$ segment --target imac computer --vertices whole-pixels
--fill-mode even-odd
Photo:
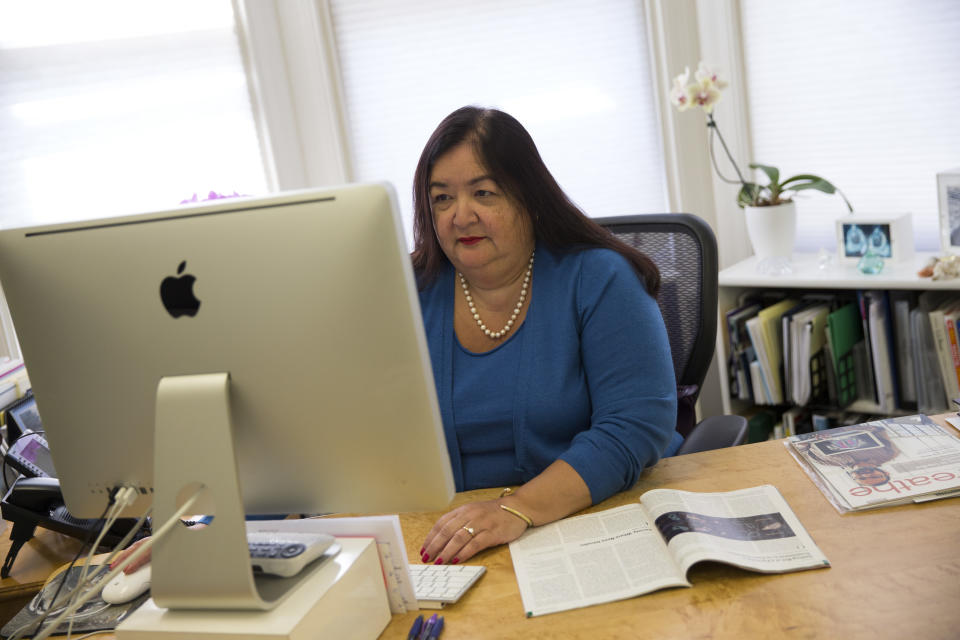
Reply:
[[[212,533],[206,545],[157,542],[153,555],[153,599],[163,607],[235,606],[212,597],[224,585],[205,575],[194,576],[204,593],[184,591],[185,576],[175,574],[215,561],[220,572],[228,555],[241,580],[249,582],[249,562],[243,528],[243,514],[366,513],[445,509],[454,490],[414,279],[393,190],[388,184],[360,184],[255,198],[224,199],[168,211],[58,225],[0,231],[0,280],[11,310],[68,509],[76,517],[99,517],[113,487],[135,487],[140,497],[124,515],[140,515],[152,502],[154,522],[172,512],[192,487],[204,487],[202,506],[192,513],[213,513]]]

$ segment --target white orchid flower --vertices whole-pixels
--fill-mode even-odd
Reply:
[[[690,74],[689,67],[686,67],[683,73],[675,77],[670,92],[670,101],[681,112],[687,110],[693,106],[691,93],[689,91],[689,76]]]
[[[690,99],[693,104],[702,108],[706,114],[712,113],[713,105],[720,99],[720,91],[716,84],[709,78],[704,78],[698,82],[691,84],[688,88]]]
[[[718,71],[707,66],[701,60],[691,83],[689,66],[685,68],[683,73],[674,78],[670,91],[670,101],[680,112],[699,106],[705,112],[711,145],[714,137],[718,138],[725,153],[736,173],[737,180],[726,177],[721,173],[711,148],[710,159],[718,175],[724,182],[741,185],[736,201],[741,206],[769,206],[779,204],[791,197],[796,192],[813,188],[828,194],[838,193],[842,197],[849,210],[853,212],[853,207],[836,187],[820,177],[808,174],[800,174],[784,180],[780,179],[779,170],[775,167],[751,163],[750,168],[760,169],[767,175],[768,183],[763,185],[747,181],[730,151],[712,114],[713,108],[721,96],[721,91],[729,84],[721,78]]]
[[[695,78],[698,83],[701,83],[705,80],[709,80],[719,91],[725,88],[729,85],[725,80],[721,78],[718,70],[706,66],[706,64],[701,60],[695,73]]]

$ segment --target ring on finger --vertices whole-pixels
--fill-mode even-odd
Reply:
[[[460,528],[464,530],[469,534],[470,534],[471,538],[475,536],[475,529],[472,527],[465,525]]]

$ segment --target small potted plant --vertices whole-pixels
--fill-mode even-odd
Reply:
[[[701,62],[691,81],[689,68],[674,78],[670,93],[671,103],[680,111],[700,107],[706,115],[709,132],[709,145],[711,162],[720,179],[728,183],[741,185],[736,201],[745,212],[748,234],[761,265],[777,259],[789,261],[792,253],[796,229],[796,211],[793,195],[800,191],[812,189],[829,194],[838,194],[852,213],[853,208],[841,191],[824,178],[810,174],[799,174],[781,180],[777,167],[750,162],[749,167],[766,175],[766,184],[746,180],[722,136],[713,115],[713,108],[727,84],[716,71],[709,68]],[[718,139],[737,176],[736,180],[727,177],[720,171],[714,152],[714,135]]]

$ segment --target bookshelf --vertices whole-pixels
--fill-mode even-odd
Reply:
[[[857,271],[856,262],[839,262],[834,255],[827,268],[821,269],[818,254],[795,253],[792,264],[793,273],[786,275],[768,275],[757,272],[757,257],[751,257],[720,271],[718,281],[718,305],[719,313],[717,355],[721,370],[720,385],[724,413],[745,414],[754,406],[731,395],[730,384],[726,373],[729,339],[725,317],[726,312],[735,307],[739,296],[747,291],[755,290],[784,291],[801,293],[809,291],[912,290],[920,292],[928,290],[960,290],[960,279],[934,281],[930,278],[922,278],[916,275],[936,253],[919,252],[910,260],[899,262],[887,261],[881,274],[867,275]],[[857,400],[848,410],[865,413],[885,413],[872,402]]]

